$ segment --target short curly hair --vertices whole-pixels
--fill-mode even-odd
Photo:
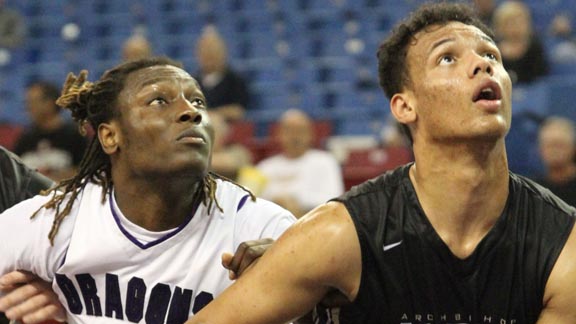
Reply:
[[[379,83],[387,97],[391,99],[393,95],[402,91],[411,82],[406,59],[408,48],[417,33],[433,25],[445,25],[451,22],[459,22],[477,27],[489,37],[494,39],[494,34],[491,29],[484,24],[477,16],[470,6],[463,4],[441,2],[443,3],[432,3],[424,4],[415,11],[406,19],[402,21],[394,28],[389,36],[379,47],[377,54],[378,64]],[[411,141],[413,141],[406,126],[402,125],[404,130]]]

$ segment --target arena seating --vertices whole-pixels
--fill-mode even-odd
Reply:
[[[27,121],[22,102],[24,86],[33,79],[43,78],[62,84],[67,72],[87,68],[91,73],[90,78],[95,79],[109,67],[119,62],[121,43],[136,30],[144,32],[154,45],[157,54],[164,54],[182,61],[191,73],[198,69],[194,60],[194,43],[201,28],[209,23],[217,26],[228,43],[233,66],[247,77],[253,94],[249,115],[256,137],[266,136],[268,127],[286,108],[300,107],[316,118],[330,121],[333,127],[332,134],[373,135],[388,116],[387,101],[378,86],[375,54],[378,44],[395,23],[424,0],[152,0],[148,1],[126,0],[66,0],[56,1],[34,0],[6,0],[6,6],[15,8],[25,15],[29,31],[28,39],[22,48],[10,51],[11,59],[0,65],[0,121],[20,125]],[[549,112],[576,117],[575,92],[576,64],[553,67],[551,81],[543,80],[538,88],[518,91],[527,95],[515,102],[514,119],[524,125],[527,111],[543,116]],[[576,3],[566,0],[526,0],[532,9],[537,32],[545,33],[552,18],[557,12],[569,12],[576,18]],[[528,137],[512,135],[507,146],[514,152],[526,152],[522,138],[534,138],[534,127],[516,131],[528,133]],[[61,31],[68,24],[76,24],[80,32],[77,38],[64,38]],[[539,167],[518,162],[518,172],[534,173]],[[519,156],[518,161],[528,161]]]

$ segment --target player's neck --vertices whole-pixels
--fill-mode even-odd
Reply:
[[[421,156],[415,147],[415,163],[410,172],[410,177],[424,212],[440,236],[457,256],[465,257],[473,251],[477,244],[491,228],[503,211],[508,195],[508,187],[509,179],[505,148],[502,144],[482,155],[476,151],[472,153],[462,149],[458,150],[436,150],[426,149],[427,153]]]
[[[185,186],[178,184],[173,186],[169,184],[137,184],[131,183],[119,184],[115,183],[115,198],[118,205],[124,216],[134,223],[142,227],[152,231],[163,231],[177,227],[193,212],[197,199],[197,193],[200,182],[196,182]]]

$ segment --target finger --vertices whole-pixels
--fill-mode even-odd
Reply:
[[[229,263],[228,269],[231,271],[236,272],[240,264],[240,263],[244,256],[244,254],[248,248],[248,242],[242,242],[238,247],[231,260]]]
[[[36,295],[6,310],[5,314],[8,318],[13,319],[18,319],[22,318],[26,316],[30,316],[36,312],[40,314],[42,309],[46,306],[53,302],[51,295],[42,294]]]
[[[230,264],[232,260],[233,256],[232,254],[228,253],[223,253],[221,257],[222,262],[221,262],[223,267],[228,270],[228,276],[230,280],[235,280],[236,278],[234,271],[230,270]]]
[[[261,239],[256,242],[260,242],[261,245],[270,245],[275,242],[275,240],[271,238],[263,238],[265,239]]]
[[[265,252],[272,244],[260,244],[262,245],[252,246],[246,250],[240,264],[238,268],[235,272],[238,277],[247,270],[255,264],[256,262]]]
[[[10,286],[24,284],[33,281],[37,279],[37,277],[31,273],[24,271],[12,271],[0,277],[0,286]]]
[[[53,318],[57,315],[61,316],[60,312],[62,311],[58,298],[52,291],[44,291],[43,293],[37,294],[6,310],[6,316],[12,319],[16,319],[28,317],[32,318],[34,320],[45,321]],[[30,321],[24,321],[27,323]]]
[[[226,269],[230,269],[230,264],[232,260],[233,256],[232,254],[228,253],[223,253],[221,257],[222,262],[222,266]]]
[[[39,294],[44,290],[40,284],[35,282],[16,288],[1,298],[0,299],[0,311],[6,311],[12,307],[18,305],[24,301],[30,298]]]
[[[64,312],[62,308],[54,304],[49,304],[38,310],[30,314],[23,316],[22,319],[26,324],[32,324],[44,322],[53,319],[57,321],[62,322],[66,321],[66,317]]]
[[[263,246],[270,247],[268,246],[275,241],[269,238],[254,240],[242,242],[239,246],[232,259],[228,268],[236,273],[238,277],[238,273],[243,271],[255,258],[259,257],[261,253],[258,255],[259,251],[264,251],[267,249],[259,249],[254,247]]]

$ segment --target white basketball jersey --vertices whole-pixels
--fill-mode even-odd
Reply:
[[[7,271],[18,268],[31,271],[53,281],[53,287],[68,312],[68,323],[102,323],[121,322],[144,323],[183,323],[188,317],[197,312],[231,284],[227,271],[221,266],[221,254],[227,252],[234,252],[241,242],[262,238],[276,238],[296,220],[291,214],[273,203],[260,199],[253,203],[247,193],[237,186],[228,182],[218,180],[217,199],[224,212],[213,206],[209,213],[206,206],[200,204],[193,216],[178,228],[160,233],[151,233],[130,223],[120,212],[113,199],[109,195],[105,203],[101,204],[101,186],[87,185],[82,195],[60,229],[52,252],[42,245],[36,255],[31,247],[24,247],[18,253],[20,257],[32,259],[25,262],[14,261],[8,266],[0,260],[0,271]],[[38,208],[40,203],[46,201],[45,197],[19,211],[15,208],[10,209],[7,214]],[[36,217],[54,217],[52,210]],[[13,253],[2,249],[0,244],[0,253]],[[0,234],[4,225],[0,219]],[[25,250],[31,251],[33,255],[26,255]],[[43,222],[45,226],[51,226],[51,222]]]

